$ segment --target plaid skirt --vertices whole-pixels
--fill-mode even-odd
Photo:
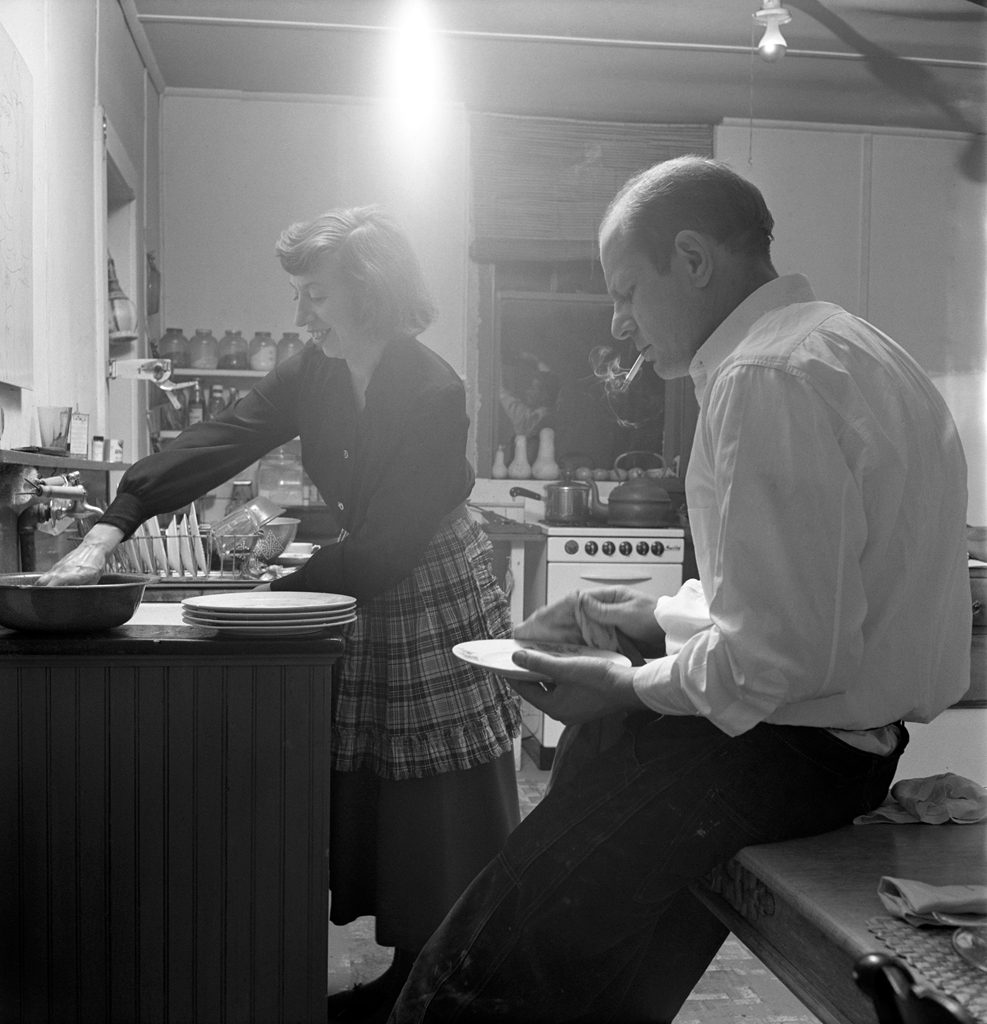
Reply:
[[[507,599],[492,572],[490,542],[462,505],[444,519],[413,573],[357,610],[357,621],[345,629],[346,648],[335,693],[333,732],[333,768],[338,771],[369,770],[383,778],[400,780],[466,769],[488,762],[511,749],[520,728],[519,699],[503,680],[457,659],[451,651],[456,644],[469,640],[510,637],[512,629]]]

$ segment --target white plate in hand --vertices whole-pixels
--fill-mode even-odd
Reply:
[[[561,657],[590,657],[603,659],[616,664],[630,666],[630,660],[618,652],[571,644],[531,640],[501,639],[490,639],[464,642],[453,647],[454,655],[464,661],[503,677],[525,681],[546,681],[549,677],[520,667],[513,662],[512,655],[519,650],[530,650]]]

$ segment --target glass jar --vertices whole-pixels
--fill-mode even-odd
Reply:
[[[227,330],[219,343],[218,368],[226,370],[244,370],[249,369],[249,356],[248,345],[239,331]]]
[[[173,369],[189,367],[189,342],[181,329],[169,327],[165,331],[164,335],[157,342],[157,353],[159,358],[171,360]]]
[[[251,370],[267,372],[274,368],[277,361],[277,347],[270,332],[264,331],[257,331],[251,340],[249,348],[249,361]]]
[[[219,344],[210,329],[197,329],[188,343],[189,363],[192,368],[199,369],[217,369],[219,354]]]
[[[277,364],[283,362],[300,351],[304,348],[304,343],[297,332],[285,332],[278,343],[277,348]]]
[[[258,466],[257,485],[258,494],[285,508],[302,505],[304,501],[303,469],[300,460],[288,446],[281,446],[262,458]]]
[[[230,514],[236,509],[250,501],[254,496],[254,488],[253,481],[249,479],[235,479],[232,483],[231,495],[226,507],[226,515]]]

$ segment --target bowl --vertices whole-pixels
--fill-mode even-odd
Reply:
[[[300,519],[288,517],[275,517],[259,527],[260,538],[253,550],[254,556],[265,562],[270,563],[277,559],[289,544],[293,541],[300,523]]]
[[[0,625],[17,630],[41,632],[85,632],[109,629],[127,622],[135,613],[150,577],[132,574],[105,573],[96,584],[55,587],[34,586],[41,573],[0,574]]]

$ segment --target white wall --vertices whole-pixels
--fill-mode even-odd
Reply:
[[[468,161],[466,116],[460,107],[445,108],[440,130],[430,147],[399,148],[389,109],[380,103],[273,96],[260,98],[202,93],[168,92],[163,103],[163,161],[164,326],[181,327],[188,336],[198,327],[210,327],[219,338],[226,329],[240,329],[248,339],[258,329],[279,333],[293,329],[294,309],[288,284],[274,254],[275,239],[289,223],[309,219],[335,206],[380,203],[388,207],[410,234],[439,307],[439,320],[422,338],[463,374],[466,365],[468,240]]]
[[[987,786],[987,713],[982,709],[955,708],[945,711],[930,724],[908,724],[910,741],[899,763],[895,779],[921,778],[949,772],[971,779],[981,785]]]

